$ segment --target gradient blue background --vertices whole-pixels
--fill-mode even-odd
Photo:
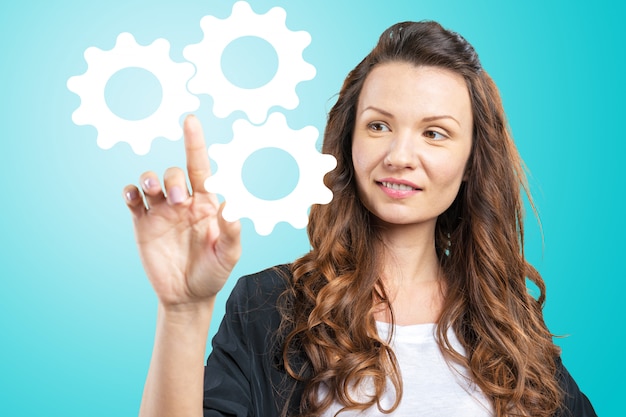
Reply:
[[[125,143],[106,151],[97,147],[94,127],[73,125],[71,115],[81,100],[66,88],[66,80],[87,70],[83,52],[88,46],[111,49],[119,32],[130,31],[142,45],[161,37],[171,40],[171,59],[183,62],[182,47],[201,41],[200,18],[209,14],[221,18],[229,17],[233,1],[160,1],[116,0],[93,2],[63,0],[2,3],[0,7],[0,116],[3,129],[0,174],[2,188],[0,274],[0,416],[136,416],[151,352],[157,302],[142,270],[134,244],[131,222],[120,191],[148,168],[161,173],[167,166],[184,164],[182,141],[155,140],[148,156],[136,156]],[[317,68],[317,78],[299,85],[300,107],[284,112],[293,129],[313,124],[322,132],[326,114],[347,72],[371,49],[381,31],[396,21],[434,19],[464,35],[477,48],[485,67],[499,85],[518,147],[532,174],[530,181],[543,225],[544,244],[535,219],[528,216],[527,256],[543,274],[549,288],[545,317],[553,333],[569,336],[559,340],[566,364],[601,416],[623,415],[621,396],[626,387],[622,355],[623,323],[625,223],[622,207],[624,136],[623,22],[626,17],[624,5],[607,1],[502,2],[498,1],[250,1],[255,12],[264,13],[276,4],[286,9],[289,29],[309,31],[313,40],[303,56]],[[259,237],[246,219],[243,231],[244,254],[218,304],[216,318],[221,317],[223,302],[237,276],[301,256],[308,248],[305,231],[281,223],[269,237]],[[199,114],[211,142],[228,142],[232,136],[231,125],[240,113],[223,120],[211,116],[211,97],[203,96]]]

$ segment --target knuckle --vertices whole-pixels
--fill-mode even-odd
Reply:
[[[170,167],[168,168],[167,168],[164,174],[164,181],[178,180],[182,180],[184,177],[184,172],[178,167]]]

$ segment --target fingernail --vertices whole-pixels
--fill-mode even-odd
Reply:
[[[156,180],[152,178],[146,178],[143,182],[142,187],[143,185],[144,190],[148,190],[155,186],[156,184]]]
[[[169,201],[173,204],[178,204],[184,202],[186,198],[185,194],[181,188],[177,186],[174,186],[169,189],[168,193],[168,197]]]
[[[130,190],[125,193],[125,196],[126,200],[130,202],[134,200],[138,197],[138,193],[137,190]]]

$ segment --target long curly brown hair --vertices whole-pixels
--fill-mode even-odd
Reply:
[[[437,220],[435,241],[446,288],[444,305],[437,327],[438,342],[445,357],[466,367],[477,385],[492,402],[496,416],[552,416],[560,407],[562,395],[556,376],[556,359],[560,352],[543,320],[542,310],[545,299],[545,284],[539,273],[525,260],[522,191],[528,193],[522,163],[510,134],[498,90],[490,77],[482,68],[475,50],[464,38],[434,22],[400,22],[384,32],[372,52],[350,72],[328,117],[322,151],[337,157],[338,167],[325,177],[326,185],[335,193],[331,204],[312,206],[308,231],[312,250],[292,264],[291,283],[281,299],[282,328],[284,332],[283,361],[290,376],[305,383],[298,413],[302,416],[317,416],[336,401],[347,410],[362,410],[375,405],[384,412],[396,409],[402,397],[402,380],[396,359],[386,340],[381,340],[377,334],[373,311],[382,305],[391,308],[381,280],[380,232],[370,213],[359,200],[355,183],[351,149],[357,101],[366,77],[376,65],[388,62],[407,62],[417,66],[435,66],[454,71],[465,79],[471,100],[474,126],[472,147],[465,180],[454,202]],[[362,403],[350,396],[351,388],[366,380],[373,382],[376,394]],[[396,401],[390,410],[383,410],[379,401],[389,379],[396,390]],[[447,337],[448,328],[452,329],[466,350],[466,356],[454,350]],[[527,290],[527,278],[536,285],[540,293],[536,300]]]

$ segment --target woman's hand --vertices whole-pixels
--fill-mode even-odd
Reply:
[[[189,307],[212,299],[223,286],[240,256],[240,222],[231,223],[224,220],[216,196],[207,192],[204,187],[204,180],[212,174],[201,126],[196,117],[188,116],[184,123],[184,137],[188,176],[193,193],[189,194],[184,171],[179,168],[169,168],[163,176],[164,190],[156,173],[146,172],[141,175],[140,182],[146,200],[145,205],[140,191],[134,184],[124,187],[124,196],[132,215],[138,248],[145,271],[163,307],[175,309]]]

